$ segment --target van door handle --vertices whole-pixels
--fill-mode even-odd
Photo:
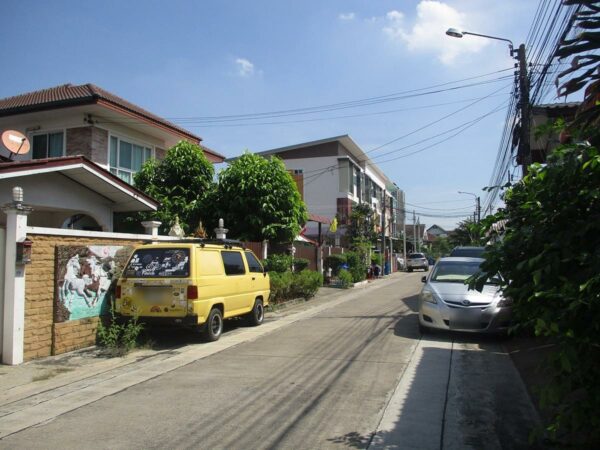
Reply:
[[[252,280],[255,280],[255,277],[252,277]]]

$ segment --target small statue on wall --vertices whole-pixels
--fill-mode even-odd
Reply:
[[[171,236],[182,238],[184,237],[184,231],[180,225],[178,216],[175,216],[175,223],[174,223],[169,231],[168,235]]]
[[[204,239],[207,238],[207,234],[206,231],[203,226],[202,221],[200,221],[198,226],[195,231],[194,234],[195,237]]]

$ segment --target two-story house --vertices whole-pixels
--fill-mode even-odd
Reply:
[[[263,157],[276,156],[280,157],[295,180],[310,214],[331,219],[337,217],[339,227],[338,236],[344,236],[346,227],[354,205],[367,202],[375,211],[378,224],[383,220],[386,237],[396,237],[401,230],[404,217],[404,194],[347,134],[325,139],[297,144],[268,150],[257,153]],[[313,238],[317,237],[317,224],[309,221],[305,234]],[[382,233],[381,225],[377,225],[376,232]]]
[[[133,176],[149,158],[163,159],[167,149],[184,139],[200,146],[200,137],[120,97],[92,84],[75,85],[67,84],[51,88],[0,99],[0,131],[15,130],[24,134],[30,142],[30,151],[25,154],[13,154],[0,143],[0,157],[5,161],[0,164],[0,205],[9,201],[11,187],[17,185],[24,187],[25,199],[34,209],[29,221],[32,226],[75,227],[113,231],[113,213],[123,211],[154,210],[157,204],[132,186]],[[222,162],[225,158],[213,150],[203,147],[207,159],[214,163]]]

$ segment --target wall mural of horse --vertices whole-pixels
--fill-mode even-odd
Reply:
[[[108,314],[113,292],[113,287],[133,249],[131,246],[56,246],[56,257],[55,284],[56,288],[54,321],[60,322]]]

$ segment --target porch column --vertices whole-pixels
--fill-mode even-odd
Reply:
[[[13,202],[3,206],[3,211],[7,214],[6,227],[5,267],[4,305],[2,352],[2,363],[12,365],[23,363],[24,349],[25,290],[25,265],[20,261],[17,265],[17,243],[22,242],[26,239],[27,216],[33,209],[23,204],[23,189],[16,186],[13,190]]]

